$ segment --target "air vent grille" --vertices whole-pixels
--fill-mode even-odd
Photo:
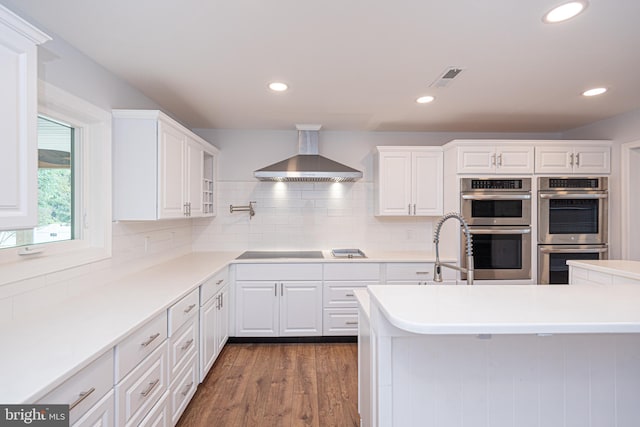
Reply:
[[[451,83],[464,69],[460,67],[449,67],[434,81],[431,83],[430,87],[445,87]]]

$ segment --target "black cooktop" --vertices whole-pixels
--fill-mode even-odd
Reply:
[[[324,258],[322,251],[246,251],[235,259],[275,259],[282,258],[313,259]]]

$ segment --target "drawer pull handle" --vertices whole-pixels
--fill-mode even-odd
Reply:
[[[416,271],[416,274],[419,275],[427,275],[431,273],[428,271]]]
[[[157,338],[160,336],[160,333],[156,333],[156,334],[149,336],[149,337],[145,342],[141,343],[142,348],[143,347],[146,347]]]
[[[345,294],[346,297],[354,297],[354,294],[352,293],[348,293],[350,294]]]
[[[348,321],[344,323],[347,325],[358,325],[358,322],[356,321]]]
[[[73,409],[83,401],[96,390],[95,389],[94,387],[93,387],[88,390],[80,393],[79,392],[78,398],[73,402],[69,405],[69,411],[73,410]]]
[[[193,387],[194,383],[195,382],[188,383],[185,387],[184,391],[181,392],[182,395],[185,396],[188,394],[189,390]]]
[[[216,285],[220,285],[224,280],[225,279],[218,279],[220,280],[216,281]]]
[[[189,339],[191,340],[186,341],[184,345],[181,348],[182,352],[183,351],[187,349],[191,346],[194,341],[194,339]]]
[[[186,314],[190,312],[196,305],[197,304],[193,304],[189,305],[185,310],[184,308],[184,313]]]
[[[160,379],[156,379],[155,381],[149,383],[149,384],[146,390],[145,390],[140,393],[142,397],[147,397],[160,381]]]

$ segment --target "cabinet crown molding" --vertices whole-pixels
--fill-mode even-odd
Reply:
[[[5,6],[0,5],[0,23],[10,28],[28,39],[35,44],[42,44],[53,39],[51,37],[34,26],[5,7]]]

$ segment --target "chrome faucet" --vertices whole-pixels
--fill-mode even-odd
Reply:
[[[450,212],[441,217],[436,226],[433,241],[435,245],[436,258],[434,272],[434,282],[442,282],[442,267],[447,267],[467,274],[467,285],[473,285],[474,275],[474,265],[470,231],[467,223],[459,213],[454,212]],[[467,268],[459,267],[458,266],[446,263],[441,263],[439,257],[439,240],[441,228],[444,223],[450,218],[455,218],[460,222],[464,229],[463,231],[466,237]]]

